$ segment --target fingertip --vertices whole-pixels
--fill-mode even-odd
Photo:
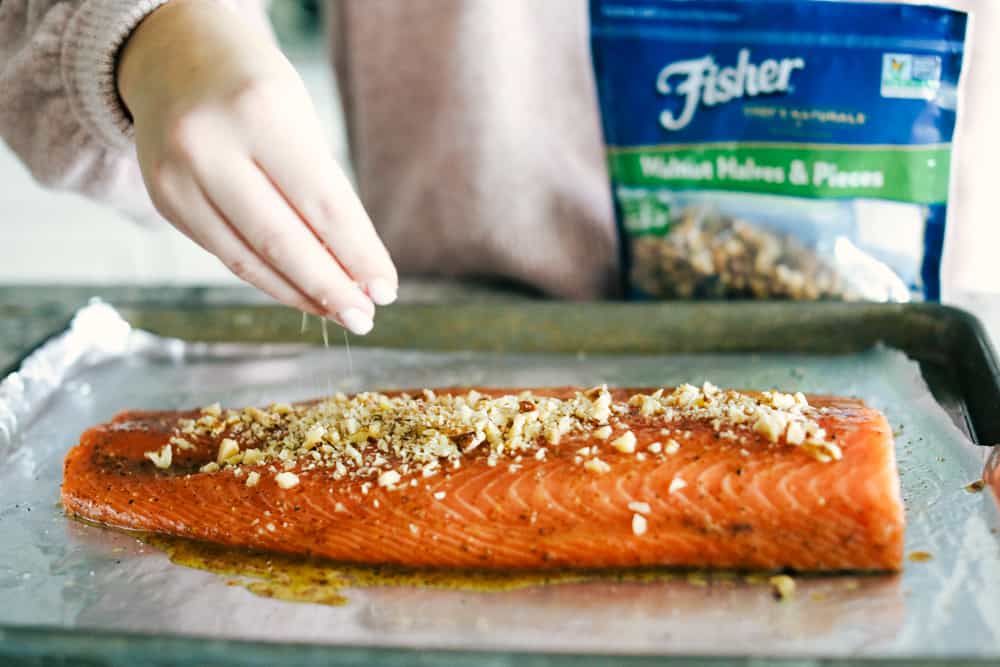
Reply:
[[[359,309],[351,307],[338,312],[336,318],[339,323],[350,332],[354,334],[363,336],[370,332],[374,326],[374,322],[372,317]]]
[[[397,286],[388,280],[381,278],[375,278],[367,283],[366,288],[366,292],[374,304],[380,306],[387,306],[397,301],[398,293]]]

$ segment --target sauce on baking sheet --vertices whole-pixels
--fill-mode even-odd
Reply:
[[[672,569],[644,569],[603,571],[519,572],[429,570],[404,569],[393,566],[371,566],[347,564],[267,552],[259,552],[155,534],[139,534],[141,541],[165,553],[174,564],[223,575],[229,585],[244,587],[256,595],[291,601],[343,606],[348,602],[343,589],[394,586],[430,588],[483,592],[500,592],[547,585],[600,581],[619,582],[657,582],[677,580],[700,586],[721,582],[734,583],[743,575],[730,572],[710,573]]]
[[[776,577],[774,572],[701,571],[672,568],[643,568],[596,571],[577,570],[516,572],[406,569],[393,566],[373,566],[349,564],[275,553],[253,551],[157,534],[139,534],[138,539],[166,554],[172,563],[217,574],[226,578],[228,586],[241,586],[255,595],[289,601],[337,606],[347,604],[346,589],[396,586],[493,593],[553,585],[592,582],[629,583],[684,582],[691,586],[732,588],[739,584],[757,587],[766,594],[773,594],[776,578],[793,580],[785,575]],[[852,591],[859,588],[856,575],[834,575],[796,574],[795,580],[828,580],[837,589]],[[821,602],[826,599],[827,592],[814,593],[807,600]],[[792,597],[791,593],[774,599],[786,600]]]
[[[241,587],[258,596],[296,602],[341,606],[348,603],[347,588],[404,587],[488,593],[496,593],[554,585],[594,582],[617,583],[649,583],[676,582],[694,587],[731,589],[737,586],[751,586],[779,601],[787,601],[793,597],[815,603],[826,601],[831,595],[859,593],[862,579],[876,580],[883,578],[879,573],[847,572],[835,574],[795,573],[793,578],[774,571],[697,570],[665,567],[600,570],[524,571],[492,571],[409,569],[389,565],[381,566],[361,565],[269,552],[257,551],[166,535],[114,528],[79,517],[70,517],[91,527],[122,532],[165,554],[173,564],[217,574],[225,578],[227,585]],[[776,579],[814,583],[808,596],[776,595]]]

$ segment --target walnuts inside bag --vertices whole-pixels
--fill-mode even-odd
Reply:
[[[860,299],[880,301],[938,300],[954,133],[967,18],[963,12],[927,6],[809,0],[591,0],[592,46],[609,166],[624,254],[624,276],[631,297],[661,299]]]

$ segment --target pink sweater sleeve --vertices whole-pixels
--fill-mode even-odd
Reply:
[[[582,299],[612,295],[617,287],[617,242],[589,49],[587,0],[341,0],[329,3],[333,52],[360,194],[401,273],[500,278],[538,287],[552,295]]]
[[[118,95],[115,80],[116,60],[119,50],[133,30],[147,15],[170,0],[1,0],[0,5],[0,137],[20,157],[38,182],[50,187],[75,191],[109,204],[138,220],[159,220],[146,192],[135,156],[131,121]],[[254,21],[262,14],[261,0],[228,0],[228,4],[242,5],[255,10]]]

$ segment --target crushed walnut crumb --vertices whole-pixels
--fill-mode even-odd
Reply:
[[[349,397],[341,394],[316,403],[293,406],[281,403],[266,410],[252,407],[237,411],[208,406],[197,420],[181,420],[171,440],[189,440],[193,437],[224,437],[217,458],[219,465],[258,465],[279,461],[284,465],[310,456],[318,465],[332,469],[333,477],[377,477],[390,469],[390,458],[401,463],[400,475],[419,468],[425,476],[433,476],[448,464],[457,469],[463,455],[483,446],[493,461],[503,457],[536,456],[539,445],[556,446],[567,433],[585,433],[606,424],[612,413],[612,397],[604,385],[565,399],[536,396],[527,391],[517,396],[487,397],[473,390],[465,394],[439,395],[428,389],[415,397],[404,394],[396,396],[368,392]],[[240,452],[239,440],[263,444]]]
[[[643,452],[637,451],[638,442],[628,420],[630,415],[659,430],[660,434],[689,439],[692,432],[684,429],[693,422],[708,423],[719,434],[746,444],[754,439],[801,448],[822,462],[841,458],[841,450],[816,421],[817,412],[801,393],[764,392],[753,394],[722,390],[707,382],[701,388],[686,383],[672,390],[659,389],[616,402],[605,385],[562,398],[539,396],[527,391],[516,395],[488,396],[473,390],[459,394],[439,394],[427,389],[415,395],[366,392],[351,396],[341,394],[313,403],[230,410],[215,404],[202,409],[197,418],[180,420],[164,450],[145,454],[159,468],[171,467],[169,448],[191,449],[192,443],[212,438],[219,443],[216,460],[201,467],[201,473],[241,467],[270,465],[277,478],[290,480],[294,470],[324,470],[334,479],[362,480],[362,494],[376,484],[392,490],[461,466],[462,460],[473,452],[482,453],[490,467],[503,463],[507,470],[518,470],[528,458],[544,462],[563,442],[578,443],[572,460],[590,473],[604,474],[612,467],[598,456],[602,439],[618,453],[644,458],[647,454],[675,454],[681,446],[673,439],[650,443]],[[594,445],[580,448],[580,438],[589,437]]]
[[[636,437],[632,431],[627,431],[610,443],[611,447],[623,453],[634,453],[636,446]]]
[[[631,511],[638,514],[647,515],[651,512],[651,507],[648,503],[644,502],[633,501],[628,503],[627,507]]]
[[[300,481],[299,477],[293,473],[285,471],[275,475],[275,481],[279,487],[286,490],[299,485]]]
[[[401,481],[401,475],[396,470],[388,470],[381,474],[378,479],[378,486],[392,488]]]
[[[584,464],[584,469],[591,473],[600,474],[604,474],[610,472],[611,466],[607,463],[599,458],[594,458],[587,460]]]
[[[645,408],[653,415],[661,415],[669,421],[676,419],[709,421],[717,432],[746,430],[750,429],[771,442],[801,447],[818,460],[824,462],[841,459],[841,449],[831,440],[813,417],[816,413],[802,393],[789,394],[773,391],[767,391],[752,395],[731,390],[722,390],[707,382],[700,388],[688,384],[682,385],[658,401],[659,406]],[[648,396],[639,400],[644,407],[648,404]],[[690,437],[690,431],[684,431],[684,438]]]
[[[965,486],[964,488],[967,492],[972,493],[978,493],[986,488],[986,483],[983,479],[979,479]]]
[[[242,458],[240,452],[238,443],[234,440],[230,438],[225,438],[221,441],[217,457],[217,463],[221,464],[241,462]]]
[[[632,516],[632,532],[637,536],[642,536],[647,532],[648,526],[648,520],[641,514],[637,513]]]
[[[796,587],[794,579],[787,575],[778,575],[770,577],[769,581],[772,587],[772,592],[775,599],[783,601],[793,597]]]
[[[172,463],[172,449],[171,444],[167,444],[157,451],[148,451],[144,453],[144,457],[150,460],[157,469],[168,469]]]

